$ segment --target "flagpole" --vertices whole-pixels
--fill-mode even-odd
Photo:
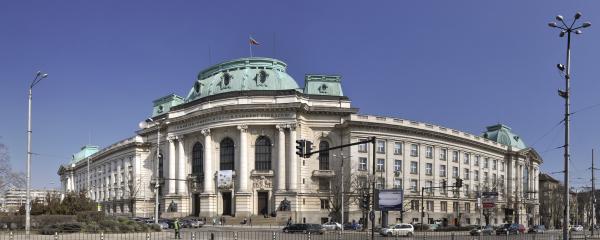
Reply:
[[[254,45],[250,42],[251,40],[249,39],[253,39],[252,38],[250,34],[248,42],[249,44],[250,53],[250,57],[253,57],[252,49],[252,45]]]

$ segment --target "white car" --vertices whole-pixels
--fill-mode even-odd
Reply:
[[[414,229],[413,225],[404,223],[400,223],[402,224],[397,224],[391,227],[381,229],[379,233],[383,236],[409,236],[409,237],[414,235]]]
[[[341,230],[342,226],[340,223],[334,222],[328,222],[323,224],[322,223],[322,227],[326,229],[327,230]]]
[[[578,231],[583,231],[583,226],[581,225],[576,225],[574,226],[573,226],[572,230],[575,231],[580,232]]]

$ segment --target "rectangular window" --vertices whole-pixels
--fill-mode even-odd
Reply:
[[[474,165],[477,166],[479,166],[480,158],[479,154],[478,156],[477,154],[474,161]]]
[[[414,179],[412,179],[410,185],[411,183],[411,191],[413,192],[417,192],[418,186],[418,181]]]
[[[488,176],[488,172],[484,172],[484,183],[486,183],[487,184],[489,180]]]
[[[330,183],[329,179],[325,178],[320,178],[319,181],[319,190],[325,191],[330,190]]]
[[[433,182],[431,181],[426,181],[425,184],[425,188],[426,186],[425,192],[430,193],[433,191]]]
[[[426,149],[426,158],[430,158],[429,159],[433,158],[433,147],[431,146],[427,146]]]
[[[376,183],[376,188],[379,189],[383,189],[385,188],[384,183],[385,183],[385,179],[380,177],[378,177]]]
[[[385,153],[385,141],[379,140],[377,142],[377,153]]]
[[[453,151],[452,156],[452,161],[454,162],[458,162],[459,160],[459,152],[457,151]]]
[[[495,158],[492,163],[492,169],[495,170],[497,169],[497,161]]]
[[[383,172],[384,171],[385,159],[377,159],[377,166],[376,171],[381,172]]]
[[[359,166],[358,170],[361,171],[366,171],[368,170],[367,165],[368,167],[368,161],[366,157],[360,157],[359,160]]]
[[[465,168],[463,171],[464,175],[464,180],[469,180],[470,176],[469,169]]]
[[[447,160],[447,149],[440,149],[440,160],[445,160],[443,161]]]
[[[432,164],[430,163],[426,163],[426,175],[427,175],[431,176],[432,174]]]
[[[403,144],[400,142],[395,142],[394,145],[394,154],[397,155],[402,155],[402,150]]]
[[[434,202],[432,201],[427,201],[426,203],[426,207],[427,211],[432,212],[434,211]]]
[[[329,201],[328,199],[320,199],[321,209],[328,209],[330,208]]]
[[[468,184],[464,184],[463,189],[464,187],[465,196],[466,196],[468,197],[470,193],[470,189]]]
[[[367,152],[367,143],[362,143],[358,145],[358,151],[361,152]],[[359,139],[358,141],[360,142],[368,140],[366,139]]]
[[[485,158],[484,163],[484,168],[488,168],[489,166],[489,158]]]
[[[492,174],[492,186],[496,187],[494,186],[496,186],[496,182],[497,178],[496,179],[497,175],[496,174]]]
[[[446,165],[440,165],[440,169],[439,171],[440,177],[446,177]]]
[[[505,169],[504,165],[504,161],[501,161],[500,170],[503,171],[504,171],[504,167]]]
[[[402,160],[394,160],[394,172],[402,172]]]
[[[470,203],[466,203],[464,204],[465,208],[464,211],[467,213],[469,213],[471,209],[470,207]]]
[[[445,201],[441,201],[440,204],[441,208],[441,212],[447,212],[447,202]]]
[[[418,145],[416,144],[411,144],[411,156],[414,157],[418,157]]]
[[[478,170],[474,170],[474,179],[475,181],[479,181],[479,171]]]
[[[415,161],[411,161],[410,170],[412,175],[413,174],[417,174],[418,172],[418,163]]]
[[[453,212],[457,212],[459,209],[458,210],[459,206],[459,203],[457,202],[453,202]]]
[[[411,200],[411,210],[415,211],[419,211],[420,207],[419,204],[419,200]]]
[[[403,189],[402,184],[402,179],[398,178],[395,178],[394,180],[394,184],[393,188],[396,189]]]
[[[452,177],[457,178],[459,177],[459,172],[458,167],[453,167],[453,170]]]
[[[470,154],[466,153],[464,155],[464,160],[463,158],[464,164],[469,164],[470,160]]]

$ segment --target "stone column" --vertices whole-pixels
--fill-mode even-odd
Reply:
[[[289,175],[288,184],[289,182],[288,190],[294,192],[296,191],[298,186],[297,181],[298,176],[297,161],[295,149],[296,139],[296,124],[292,124],[288,126],[290,130],[289,139],[289,156],[288,160],[289,168],[289,172],[288,177]]]
[[[167,179],[168,185],[168,194],[175,194],[176,186],[176,181],[173,180],[176,179],[176,162],[175,164],[176,158],[176,152],[175,144],[174,142],[175,138],[171,136],[172,137],[168,137],[169,145],[169,162],[168,160],[169,166]]]
[[[285,172],[286,168],[285,167],[285,127],[281,125],[276,126],[279,131],[278,140],[278,152],[277,169],[276,176],[277,182],[276,187],[276,191],[280,192],[285,190],[286,189]]]
[[[205,136],[204,141],[204,184],[203,189],[204,187],[204,193],[214,194],[214,174],[212,166],[212,139],[210,133],[210,129],[204,129],[200,132]]]
[[[116,183],[116,197],[117,199],[121,199],[122,197],[123,187],[121,183],[121,178],[122,180],[121,173],[123,159],[119,159],[116,163],[116,175],[115,179]]]
[[[237,175],[239,178],[238,192],[248,192],[248,186],[247,188],[248,178],[248,150],[247,133],[247,129],[248,129],[247,125],[240,125],[237,127],[240,131],[240,165],[238,169]]]
[[[177,137],[178,141],[178,148],[179,152],[178,161],[178,179],[177,183],[178,187],[178,193],[182,195],[184,195],[187,191],[187,186],[185,170],[186,162],[186,157],[184,147],[184,138],[183,136],[179,136]]]

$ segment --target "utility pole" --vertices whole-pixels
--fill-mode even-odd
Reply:
[[[594,149],[592,149],[592,164],[591,168],[592,182],[592,210],[591,233],[592,237],[594,235],[595,219],[595,206],[596,202],[595,195],[595,176],[594,171],[596,170],[594,167]]]

